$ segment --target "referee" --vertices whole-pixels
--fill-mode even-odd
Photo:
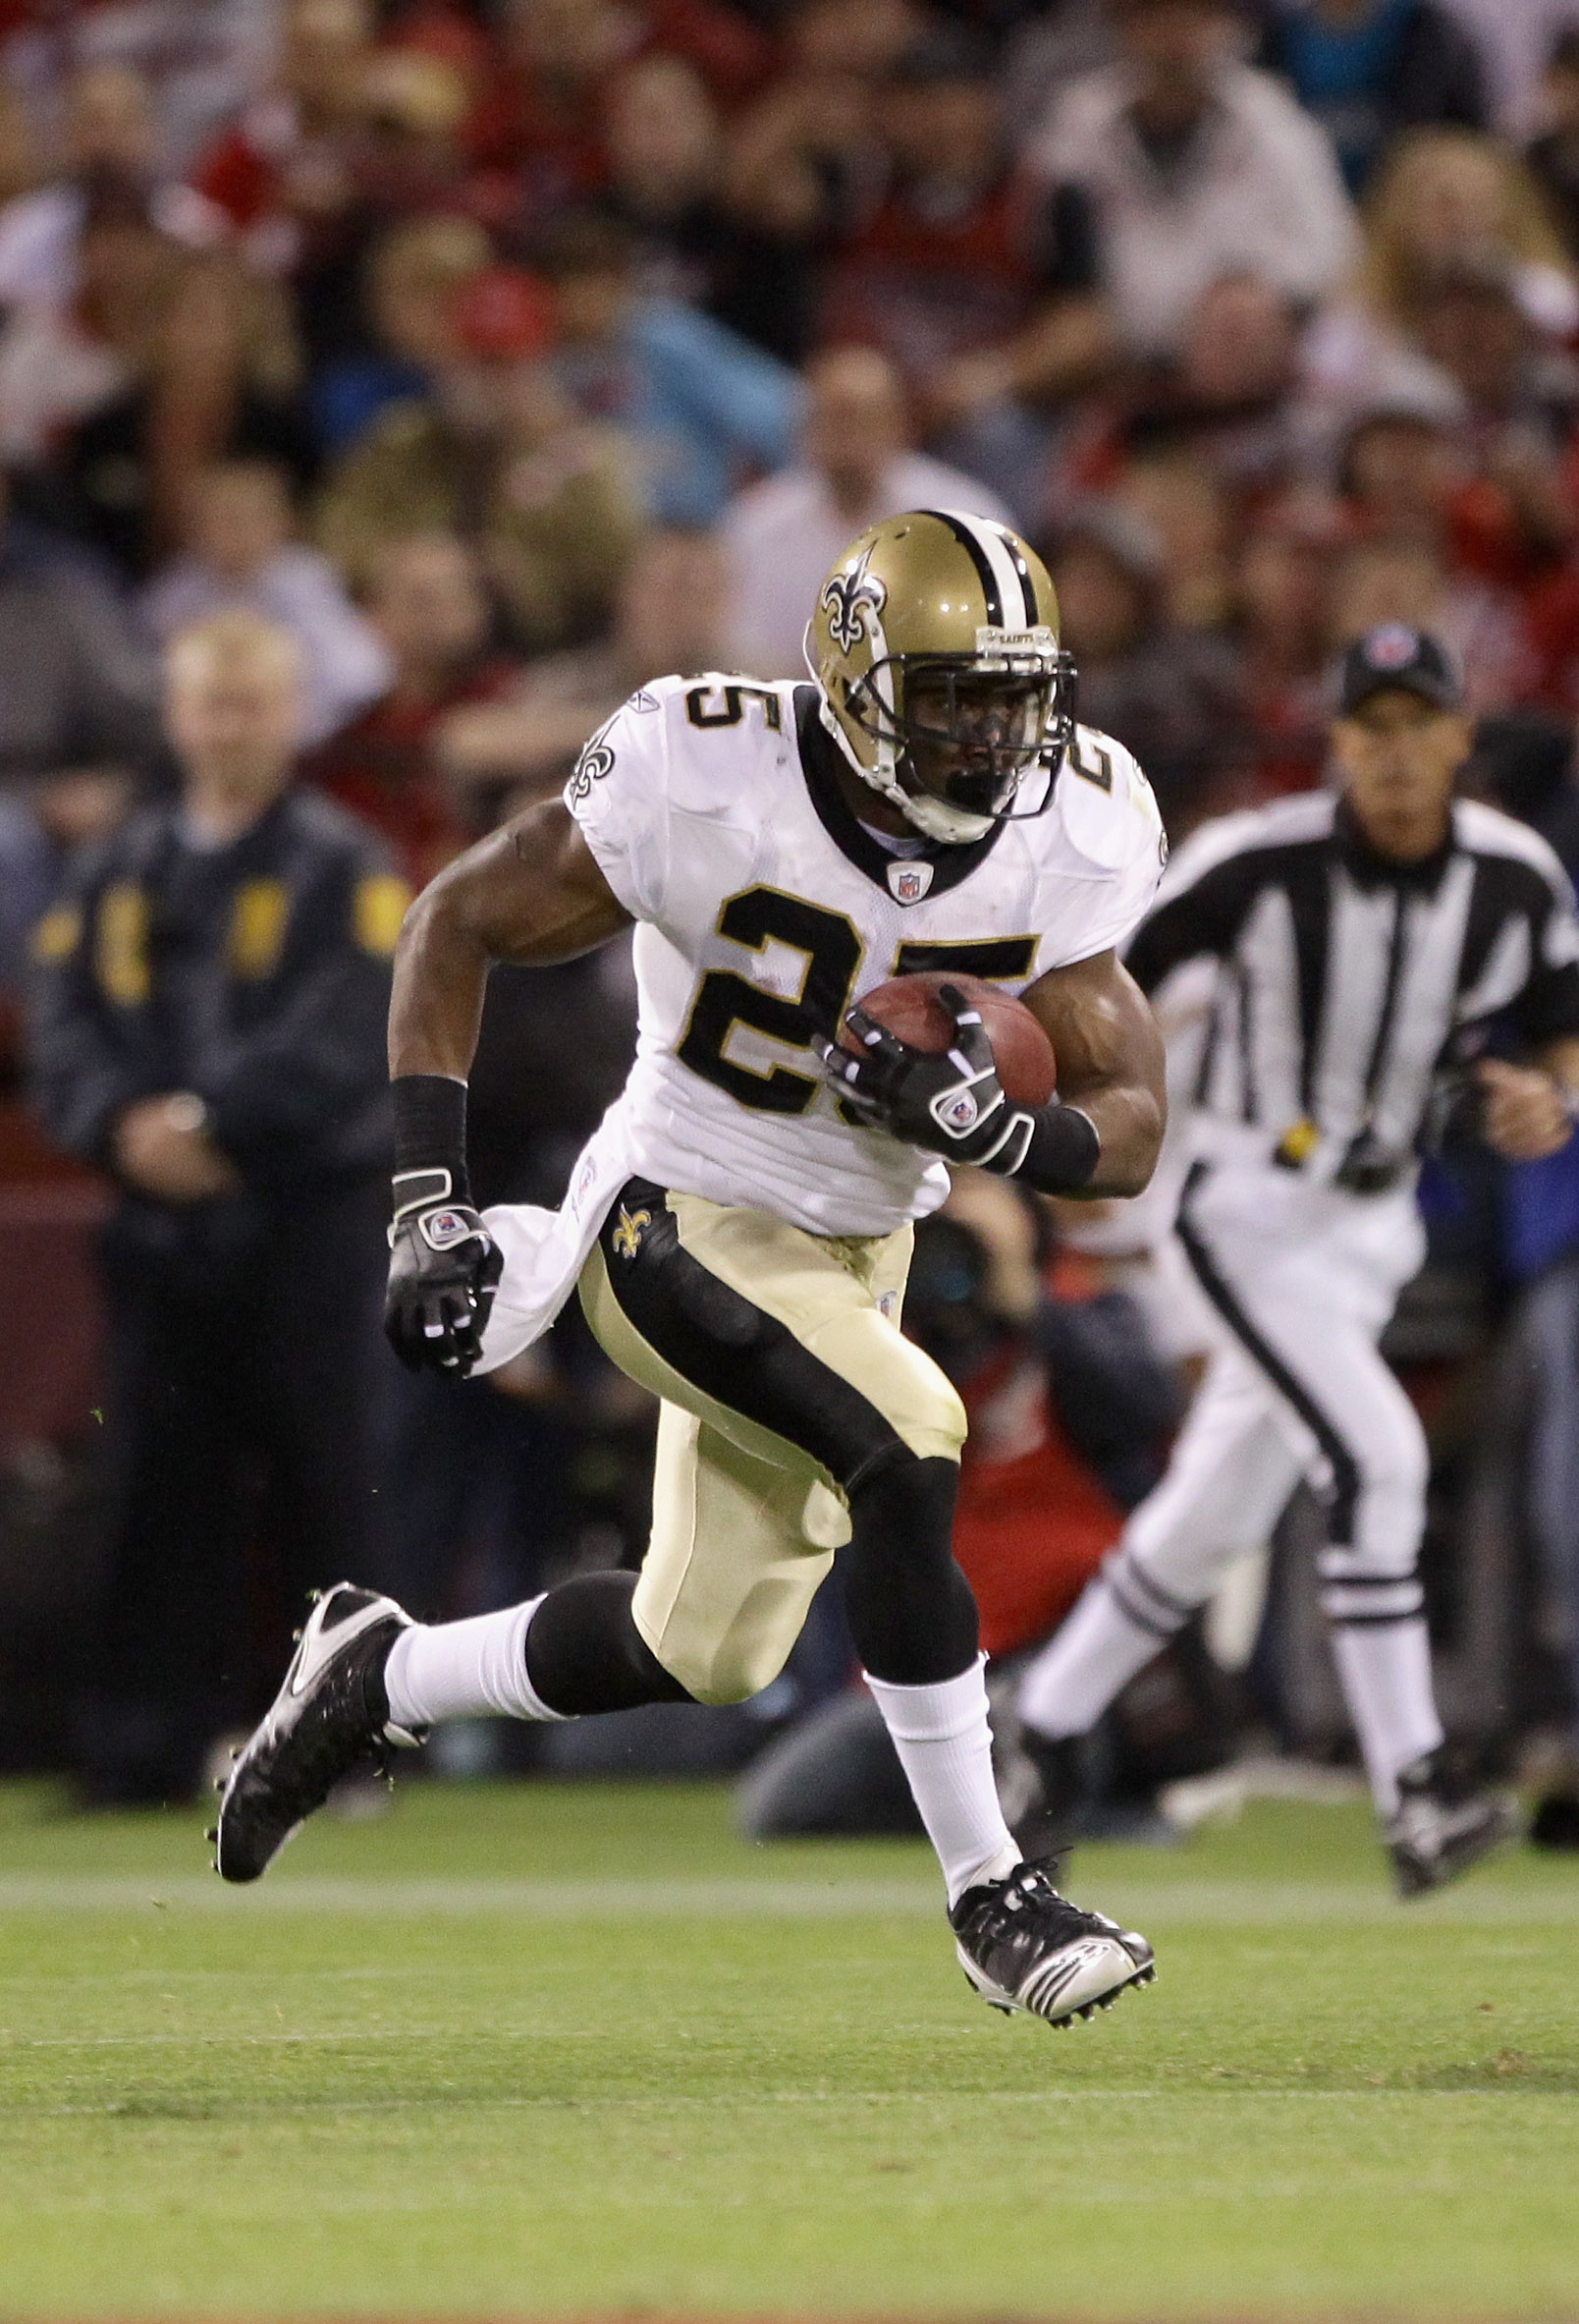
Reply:
[[[1472,738],[1448,656],[1433,637],[1391,625],[1369,633],[1345,657],[1331,739],[1339,786],[1208,824],[1181,850],[1128,954],[1128,967],[1149,995],[1203,957],[1218,964],[1209,1030],[1189,1126],[1192,1159],[1179,1206],[1177,1237],[1224,1332],[1162,1482],[1133,1515],[1117,1549],[1025,1680],[1018,1707],[1055,1821],[1078,1798],[1076,1743],[1121,1687],[1212,1593],[1232,1561],[1263,1544],[1301,1475],[1326,1505],[1321,1600],[1400,1894],[1417,1895],[1469,1866],[1511,1828],[1501,1802],[1454,1785],[1443,1762],[1417,1568],[1429,1462],[1421,1422],[1377,1348],[1399,1292],[1421,1265],[1425,1244],[1414,1201],[1418,1150],[1433,1102],[1462,1077],[1477,1096],[1481,1135],[1508,1160],[1542,1158],[1567,1142],[1579,1084],[1579,925],[1567,877],[1547,844],[1507,815],[1452,797]],[[1517,1043],[1518,1064],[1489,1053],[1494,1025]]]

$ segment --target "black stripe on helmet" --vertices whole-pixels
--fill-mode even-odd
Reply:
[[[1014,567],[1020,582],[1027,628],[1037,627],[1041,620],[1034,582],[1017,538],[1006,528],[1002,528],[1003,545]]]
[[[959,519],[945,511],[929,510],[921,512],[945,525],[967,551],[975,568],[985,600],[988,626],[999,629],[1005,626],[1004,608],[996,577],[989,560],[973,533]]]

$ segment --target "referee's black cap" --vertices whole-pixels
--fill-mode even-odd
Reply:
[[[1409,691],[1440,709],[1457,708],[1462,698],[1462,689],[1455,666],[1444,647],[1431,635],[1400,624],[1386,624],[1369,631],[1348,649],[1342,663],[1339,687],[1339,713],[1352,715],[1371,695],[1386,690]]]

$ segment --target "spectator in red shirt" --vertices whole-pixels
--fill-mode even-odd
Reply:
[[[393,543],[378,562],[366,611],[393,658],[396,678],[388,692],[303,763],[303,776],[384,833],[399,851],[408,880],[418,890],[477,835],[437,762],[445,719],[462,706],[497,701],[517,684],[519,666],[491,647],[492,614],[475,554],[456,537],[431,533]]]

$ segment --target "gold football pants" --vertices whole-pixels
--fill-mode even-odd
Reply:
[[[898,1331],[898,1312],[912,1245],[909,1227],[881,1238],[817,1238],[758,1210],[724,1206],[633,1179],[613,1206],[580,1278],[580,1299],[594,1333],[620,1369],[661,1398],[650,1541],[631,1605],[637,1630],[663,1666],[699,1701],[736,1702],[768,1686],[781,1670],[836,1551],[850,1537],[848,1494],[891,1460],[959,1457],[966,1426],[961,1401],[940,1368]]]

